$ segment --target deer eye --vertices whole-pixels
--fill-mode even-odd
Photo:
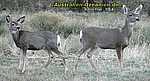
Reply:
[[[10,25],[15,26],[15,24],[13,23]]]
[[[129,16],[132,16],[132,14],[129,14]]]

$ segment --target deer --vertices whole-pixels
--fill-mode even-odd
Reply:
[[[16,20],[12,20],[11,16],[7,14],[6,19],[9,31],[11,34],[14,41],[16,45],[22,52],[22,54],[20,54],[19,68],[19,72],[22,73],[26,72],[25,71],[25,65],[26,67],[25,61],[27,53],[27,50],[44,50],[48,52],[48,60],[44,67],[46,68],[50,63],[52,60],[54,56],[52,52],[56,53],[57,54],[63,59],[63,60],[65,64],[65,59],[63,57],[63,53],[58,50],[58,46],[59,47],[61,42],[60,41],[60,36],[56,33],[48,31],[46,31],[32,32],[23,30],[23,24],[25,20],[25,16],[23,16]]]
[[[88,27],[83,27],[80,32],[80,41],[82,45],[82,47],[79,51],[78,54],[79,52],[78,60],[75,66],[75,69],[77,69],[78,63],[81,55],[83,55],[86,51],[87,53],[87,57],[89,61],[91,66],[96,70],[96,68],[91,59],[92,55],[92,53],[95,49],[99,48],[104,49],[112,49],[116,50],[116,51],[120,66],[122,67],[123,50],[129,45],[129,41],[132,34],[133,25],[138,21],[140,21],[140,13],[142,9],[142,7],[144,6],[140,5],[134,10],[130,10],[125,6],[127,5],[124,5],[122,6],[123,14],[127,15],[126,16],[125,23],[122,27],[121,25],[121,29],[117,28],[102,28],[93,26],[92,28],[92,26]]]

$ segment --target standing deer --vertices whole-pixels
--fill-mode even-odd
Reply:
[[[14,41],[17,47],[21,49],[23,53],[24,54],[21,54],[19,66],[19,71],[22,73],[26,72],[25,71],[25,61],[27,50],[39,50],[44,49],[42,50],[47,50],[49,57],[47,62],[45,66],[46,67],[48,66],[51,61],[50,59],[54,57],[53,56],[52,51],[61,56],[62,58],[63,53],[58,50],[58,46],[60,45],[60,36],[52,32],[48,31],[32,32],[21,30],[23,25],[22,25],[25,20],[25,16],[22,17],[15,21],[14,19],[13,21],[9,15],[5,17],[7,18],[6,19],[8,26],[9,30],[12,35]]]
[[[140,20],[140,13],[142,9],[143,6],[141,5],[138,7],[133,11],[129,11],[127,7],[124,5],[123,4],[123,9],[124,13],[126,16],[126,18],[124,26],[120,29],[114,28],[116,29],[101,28],[95,27],[91,27],[85,28],[80,31],[80,41],[82,45],[82,49],[79,51],[79,55],[78,58],[80,58],[81,55],[88,50],[90,50],[87,53],[87,58],[88,58],[91,65],[95,70],[96,68],[92,62],[91,57],[92,57],[92,53],[91,52],[95,50],[98,47],[102,49],[114,49],[116,50],[120,65],[123,63],[121,63],[122,61],[123,55],[122,55],[124,48],[126,48],[128,46],[130,37],[131,37],[132,31],[132,27],[136,22]],[[75,66],[76,70],[77,68],[77,67],[79,59],[78,59],[77,64]]]

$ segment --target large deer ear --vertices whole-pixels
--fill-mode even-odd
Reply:
[[[128,14],[128,7],[127,9],[126,5],[123,5],[122,9],[124,14]]]
[[[9,15],[7,15],[6,18],[7,23],[9,23],[11,19]]]
[[[25,21],[25,16],[23,16],[17,20],[17,22],[22,23]]]
[[[141,5],[135,9],[134,13],[136,14],[140,14],[141,11],[143,7],[143,5]]]

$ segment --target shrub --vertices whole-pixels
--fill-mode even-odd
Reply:
[[[68,26],[70,25],[61,25],[59,28],[58,32],[62,34],[64,37],[65,38],[66,38],[71,34],[75,34],[79,33],[80,29],[80,25],[76,24],[72,25]]]
[[[138,27],[140,28],[135,28],[132,35],[131,39],[130,43],[131,41],[131,45],[142,45],[146,43],[149,44],[150,42],[150,28],[146,26],[142,28]]]
[[[66,38],[67,37],[71,34],[74,33],[78,33],[80,29],[80,25],[76,23],[73,23],[69,24],[71,23],[67,24],[69,23],[65,24],[61,22],[65,21],[64,16],[62,14],[58,14],[45,12],[40,12],[32,15],[30,20],[29,22],[30,28],[31,26],[33,30],[38,31],[48,31],[57,32],[61,34]]]
[[[140,27],[136,27],[138,28],[134,28],[132,34],[130,42],[131,45],[141,45],[146,42],[145,39],[145,37],[143,33],[144,31],[144,29]]]
[[[2,13],[0,15],[0,24],[1,26],[4,22],[5,24],[5,19],[6,15]]]
[[[150,7],[148,7],[148,12],[147,13],[149,17],[150,15]]]
[[[5,31],[4,27],[1,25],[0,26],[0,35],[4,33]]]
[[[0,35],[5,32],[4,24],[5,22],[5,15],[4,14],[0,14]]]
[[[40,12],[35,14],[34,14],[31,16],[30,25],[34,30],[39,30],[44,31],[42,30],[54,31],[58,29],[60,21],[61,22],[63,18],[64,17],[58,14],[49,13],[45,12]]]
[[[149,45],[150,41],[150,28],[149,27],[145,27],[143,33],[143,34],[145,38],[146,43],[148,43]]]

